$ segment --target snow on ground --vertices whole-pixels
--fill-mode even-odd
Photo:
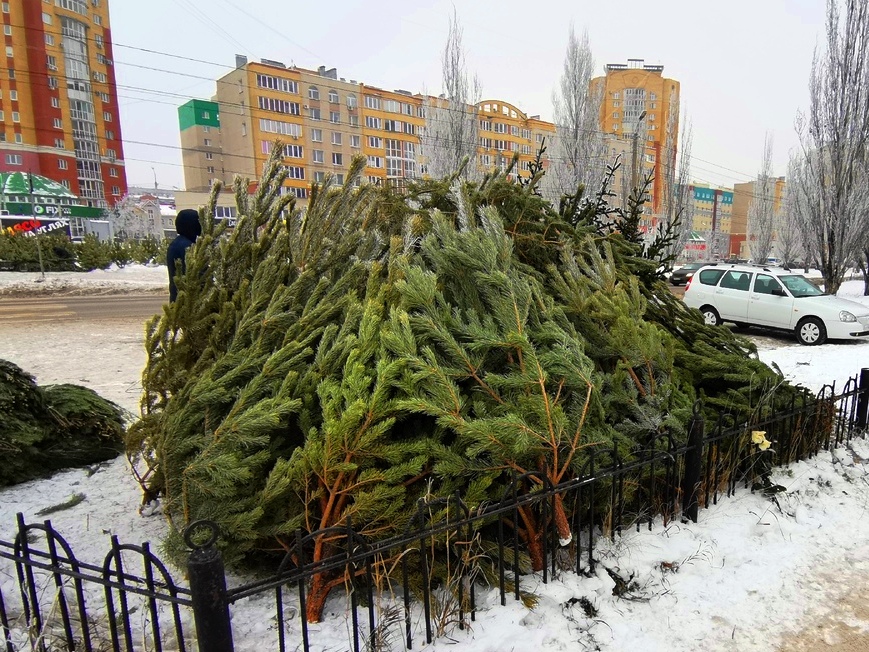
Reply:
[[[94,270],[90,272],[47,272],[43,281],[39,272],[0,272],[0,295],[79,294],[125,294],[160,292],[168,292],[168,277],[166,265],[149,265],[131,264],[119,269],[116,265],[106,270]]]
[[[858,440],[849,446],[775,472],[774,480],[788,489],[774,501],[745,490],[700,513],[699,524],[656,523],[652,530],[629,530],[613,541],[601,541],[595,553],[600,563],[593,578],[564,573],[546,586],[538,575],[522,582],[540,598],[532,610],[508,597],[506,607],[500,607],[496,590],[478,591],[479,613],[469,632],[456,631],[426,647],[417,610],[415,648],[475,652],[583,650],[740,651],[869,650],[869,504],[869,442]],[[36,512],[82,492],[85,502],[49,517],[83,560],[100,563],[114,533],[127,543],[158,542],[167,529],[163,518],[139,516],[140,494],[122,457],[96,471],[74,470],[0,491],[0,539],[13,537],[16,512],[23,512],[30,523],[44,520]],[[40,383],[75,382],[90,386],[132,412],[137,410],[140,371],[146,360],[141,346],[143,325],[135,321],[68,321],[19,327],[0,323],[0,354],[35,374]],[[801,348],[789,337],[751,331],[764,361],[777,363],[791,380],[816,389],[823,383],[842,380],[869,365],[869,343],[840,343]],[[234,607],[233,622],[238,650],[275,649],[276,641],[272,597],[246,600]],[[341,598],[327,604],[325,622],[311,627],[312,650],[347,650],[348,613]],[[606,568],[635,582],[632,592],[617,598]],[[0,572],[3,591],[15,595],[14,577]],[[298,620],[291,620],[290,650],[300,643]],[[584,613],[578,598],[586,598],[596,613]],[[854,294],[861,290],[848,283],[841,294]],[[400,649],[401,631],[395,630],[396,649]],[[232,584],[246,579],[232,576]]]

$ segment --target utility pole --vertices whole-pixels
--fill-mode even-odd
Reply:
[[[45,282],[45,274],[43,258],[41,248],[41,244],[39,238],[38,228],[34,234],[36,241],[41,276],[38,282]],[[32,221],[36,220],[36,209],[33,185],[33,177],[32,172],[28,172],[28,177],[30,194],[31,214]]]
[[[638,188],[639,180],[639,156],[638,139],[641,122],[646,116],[646,111],[642,110],[637,119],[633,135],[632,152],[632,190],[636,190]]]

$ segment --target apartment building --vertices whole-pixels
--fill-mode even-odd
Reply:
[[[484,171],[495,169],[506,170],[513,157],[518,156],[518,171],[527,173],[539,150],[544,144],[544,140],[548,141],[555,132],[554,124],[541,120],[539,115],[528,116],[513,105],[499,100],[486,100],[475,105],[478,118],[479,146],[479,167]]]
[[[1,3],[6,62],[5,71],[0,74],[0,172],[21,172],[44,176],[60,183],[89,206],[100,208],[111,206],[127,193],[113,58],[108,0],[9,0]]]
[[[647,172],[659,170],[667,158],[674,165],[678,142],[680,85],[678,81],[663,76],[664,67],[660,65],[646,65],[643,59],[628,59],[627,64],[609,64],[605,66],[605,76],[592,79],[592,89],[601,94],[600,127],[604,133],[610,158],[622,154],[622,167],[616,172],[615,191],[633,182],[624,175],[634,176],[632,165],[636,155],[638,178]],[[664,174],[656,173],[649,195],[648,210],[657,214],[662,208]]]
[[[289,169],[286,191],[306,201],[311,182],[322,183],[328,178],[339,184],[344,183],[352,158],[357,154],[366,157],[365,180],[373,184],[394,183],[423,176],[426,172],[421,146],[426,123],[426,110],[437,99],[399,89],[391,91],[339,77],[336,68],[308,70],[268,60],[253,63],[238,55],[235,69],[217,81],[216,93],[211,101],[191,100],[178,109],[186,190],[178,194],[178,207],[197,206],[204,202],[212,181],[218,179],[229,185],[237,174],[255,180],[261,173],[277,138],[284,144],[283,160]],[[488,100],[468,109],[476,112],[479,138],[478,159],[472,163],[484,170],[505,167],[515,153],[519,157],[521,169],[526,171],[544,137],[554,133],[554,126],[535,116],[527,116],[510,103]],[[229,197],[222,199],[217,212],[233,218]]]
[[[749,237],[751,232],[750,221],[750,210],[751,204],[756,195],[756,181],[734,184],[733,198],[731,249],[731,255],[747,259],[751,258]],[[784,176],[773,179],[774,185],[773,195],[774,199],[773,210],[776,214],[782,209],[786,187],[786,180]],[[772,256],[776,258],[776,234],[773,232],[773,247]]]

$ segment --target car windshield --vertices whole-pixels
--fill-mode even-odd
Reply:
[[[685,270],[695,270],[699,269],[707,264],[708,263],[690,263],[685,265],[680,269]]]
[[[779,279],[791,293],[795,298],[824,295],[824,293],[816,286],[810,282],[805,277],[798,275],[791,275],[789,276],[780,276]]]

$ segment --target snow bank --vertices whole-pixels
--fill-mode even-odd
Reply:
[[[41,275],[37,273],[25,272],[0,272],[0,295],[79,294],[130,294],[168,291],[168,273],[165,265],[148,266],[136,264],[132,264],[121,268],[114,265],[109,269],[86,272],[46,272],[44,281],[40,281]]]

